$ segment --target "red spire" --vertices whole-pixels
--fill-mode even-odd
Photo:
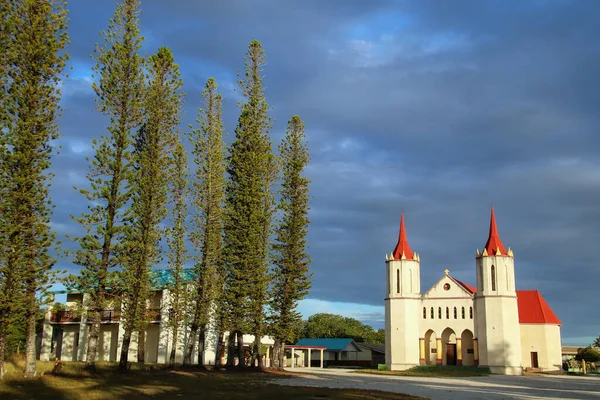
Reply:
[[[491,211],[491,215],[489,235],[485,247],[484,247],[487,252],[489,256],[496,255],[497,250],[499,249],[501,255],[509,255],[503,245],[498,233],[496,223],[494,209],[492,205]]]
[[[406,236],[404,221],[404,214],[402,213],[401,215],[400,230],[398,242],[394,250],[393,254],[394,260],[399,260],[402,256],[403,251],[406,259],[413,259],[413,253],[407,241]]]

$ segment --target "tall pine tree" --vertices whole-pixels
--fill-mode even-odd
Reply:
[[[171,225],[168,229],[167,241],[168,247],[169,269],[171,276],[168,286],[170,299],[170,311],[168,323],[173,339],[173,343],[169,358],[169,364],[171,368],[175,365],[175,361],[178,339],[181,333],[180,328],[184,321],[188,307],[188,301],[190,297],[188,294],[186,274],[184,270],[185,262],[189,258],[185,243],[188,225],[187,218],[189,191],[188,161],[186,151],[177,136],[172,156],[172,167],[170,187],[172,207],[170,213]]]
[[[87,175],[90,185],[90,190],[83,189],[79,190],[92,204],[88,206],[89,212],[72,218],[86,228],[86,235],[74,239],[81,245],[73,260],[83,268],[79,276],[71,278],[69,284],[84,288],[90,295],[88,318],[91,322],[88,338],[86,369],[95,370],[101,318],[101,311],[111,303],[112,299],[107,292],[112,269],[123,261],[124,221],[127,217],[126,203],[130,200],[131,150],[133,131],[141,126],[144,94],[145,90],[142,70],[143,58],[138,54],[144,40],[140,33],[139,18],[140,0],[122,0],[118,5],[107,30],[102,32],[105,45],[96,47],[95,58],[97,63],[93,69],[97,81],[92,86],[97,95],[97,110],[111,117],[107,134],[92,142],[96,152]]]
[[[15,303],[15,292],[19,292],[16,285],[22,281],[15,276],[18,271],[16,263],[10,259],[15,256],[10,251],[8,236],[10,224],[7,213],[6,203],[0,201],[0,380],[2,380],[5,372],[4,362],[9,324],[14,314],[13,307]],[[8,95],[9,85],[8,75],[10,64],[8,59],[14,20],[12,14],[15,4],[11,2],[0,2],[0,9],[0,142],[0,195],[2,199],[6,198],[9,171],[5,162],[8,153],[8,142],[9,119],[8,106],[9,102],[4,103],[9,99]]]
[[[225,148],[223,140],[223,125],[221,113],[222,97],[217,92],[217,82],[211,77],[207,82],[203,91],[204,107],[200,109],[198,123],[200,128],[191,131],[190,137],[193,147],[194,161],[197,166],[193,194],[193,200],[196,211],[194,223],[196,229],[190,235],[197,254],[194,267],[195,277],[192,302],[195,306],[191,312],[190,331],[184,353],[184,365],[190,365],[194,343],[198,342],[199,365],[204,352],[206,327],[214,318],[218,293],[222,293],[221,273],[223,210],[225,183]]]
[[[271,317],[271,332],[274,338],[273,363],[273,368],[283,368],[284,350],[284,345],[296,336],[301,316],[296,310],[298,301],[305,297],[310,288],[310,281],[311,275],[309,271],[310,257],[307,252],[306,236],[308,231],[309,220],[308,216],[309,206],[309,181],[303,174],[310,158],[308,148],[305,142],[304,124],[299,116],[294,116],[288,123],[286,135],[279,148],[281,165],[283,170],[283,180],[280,192],[280,199],[279,208],[283,214],[276,230],[275,254],[275,266],[272,271],[272,281],[270,307],[272,312]]]
[[[0,41],[3,54],[0,58],[4,76],[0,81],[2,88],[2,155],[1,188],[3,196],[0,209],[0,222],[2,226],[2,250],[6,252],[0,266],[0,281],[9,294],[23,300],[26,322],[26,355],[25,376],[36,376],[36,320],[39,296],[47,287],[53,275],[49,272],[56,261],[49,252],[56,236],[49,227],[52,208],[49,192],[49,186],[52,175],[48,173],[52,151],[51,141],[58,138],[59,134],[56,119],[60,112],[59,102],[60,94],[59,85],[68,56],[63,52],[68,40],[67,31],[67,10],[63,1],[15,0],[8,5],[4,4],[0,10],[3,25]],[[6,328],[0,327],[0,348],[5,340]],[[16,283],[24,292],[22,297],[18,295]],[[10,306],[9,312],[14,312],[16,308]]]
[[[170,50],[162,46],[156,54],[149,58],[147,67],[149,78],[148,88],[145,104],[145,123],[135,139],[134,166],[134,174],[132,184],[131,222],[126,231],[126,255],[121,273],[124,291],[123,304],[124,335],[121,349],[120,368],[126,371],[131,335],[135,330],[139,333],[138,354],[143,354],[145,332],[147,325],[147,302],[151,296],[150,269],[160,261],[160,250],[159,243],[164,230],[159,226],[167,216],[168,182],[172,148],[174,141],[175,130],[180,121],[183,101],[182,84],[178,67]],[[143,363],[143,357],[137,360]]]
[[[272,121],[268,115],[269,107],[267,103],[261,73],[267,59],[261,43],[255,40],[249,44],[245,65],[245,78],[239,81],[241,92],[245,99],[241,106],[241,112],[235,132],[236,136],[230,148],[228,168],[229,179],[226,189],[226,213],[224,233],[224,254],[226,289],[226,302],[229,319],[228,323],[231,328],[228,364],[233,362],[231,347],[234,334],[237,340],[237,350],[240,366],[244,366],[243,347],[243,333],[251,333],[255,335],[255,342],[252,351],[253,362],[257,359],[262,367],[262,358],[260,354],[260,341],[264,331],[264,319],[267,285],[268,287],[269,241],[273,211],[273,196],[270,187],[274,181],[276,168],[269,135]]]

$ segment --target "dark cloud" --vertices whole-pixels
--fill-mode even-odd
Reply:
[[[313,160],[308,173],[313,181],[310,242],[314,274],[313,299],[382,305],[384,293],[384,255],[394,249],[401,209],[405,209],[410,245],[422,255],[422,288],[424,292],[448,267],[456,278],[475,284],[475,249],[483,247],[487,234],[490,202],[495,203],[501,237],[515,251],[518,288],[539,288],[564,323],[563,334],[567,342],[599,335],[600,325],[589,317],[589,305],[597,290],[598,275],[595,251],[600,221],[600,141],[598,137],[600,94],[600,48],[596,39],[600,33],[600,3],[593,1],[352,1],[177,1],[147,0],[141,17],[146,54],[163,45],[171,47],[181,65],[187,96],[184,128],[195,119],[204,82],[212,75],[218,80],[225,98],[225,121],[230,141],[237,119],[236,73],[243,68],[245,48],[253,38],[263,41],[269,60],[264,72],[268,98],[273,107],[275,145],[283,134],[287,120],[295,113],[304,118]],[[85,175],[89,141],[103,133],[107,120],[95,111],[89,79],[92,52],[100,30],[105,29],[115,3],[79,1],[70,2],[73,71],[65,87],[62,152],[53,163],[57,176],[53,194],[57,207],[55,222],[60,234],[78,229],[67,216],[86,207],[70,187]]]

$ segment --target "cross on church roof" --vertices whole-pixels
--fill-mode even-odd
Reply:
[[[448,269],[444,269],[446,270],[444,271],[446,275],[448,275],[450,271]]]

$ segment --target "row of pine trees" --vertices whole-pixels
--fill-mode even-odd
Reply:
[[[183,365],[191,364],[194,345],[202,356],[208,325],[217,330],[219,349],[228,348],[227,365],[233,365],[236,356],[244,366],[242,334],[253,334],[256,339],[251,349],[251,365],[262,365],[260,337],[271,334],[276,340],[272,366],[282,367],[284,343],[292,338],[300,317],[295,307],[311,288],[307,247],[309,181],[303,174],[309,160],[302,119],[292,116],[276,157],[270,137],[272,123],[261,77],[267,58],[259,41],[250,42],[239,82],[240,113],[232,144],[225,146],[222,112],[223,99],[213,78],[207,80],[196,124],[183,132],[179,128],[184,106],[183,82],[172,51],[164,46],[148,57],[142,56],[143,37],[140,32],[141,0],[121,0],[93,53],[93,82],[97,108],[108,120],[105,134],[92,140],[94,156],[88,159],[87,185],[76,189],[88,206],[87,212],[71,218],[84,228],[84,235],[68,237],[79,246],[69,253],[82,272],[62,279],[67,287],[83,289],[90,296],[85,305],[89,327],[86,368],[95,370],[102,309],[121,304],[124,333],[119,367],[126,369],[132,334],[139,335],[138,361],[144,362],[144,332],[149,322],[147,308],[154,285],[151,270],[164,259],[170,271],[169,329],[176,338],[185,327],[190,330],[185,343]],[[67,9],[65,0],[17,0],[0,3],[0,119],[1,125],[0,166],[0,378],[2,374],[7,334],[20,319],[26,320],[26,376],[36,376],[35,321],[44,294],[60,272],[54,269],[57,240],[51,228],[52,202],[48,193],[53,175],[48,172],[55,152],[51,142],[59,137],[60,89],[68,59]],[[184,135],[191,144],[193,158],[190,171]],[[175,364],[175,345],[168,360]]]

